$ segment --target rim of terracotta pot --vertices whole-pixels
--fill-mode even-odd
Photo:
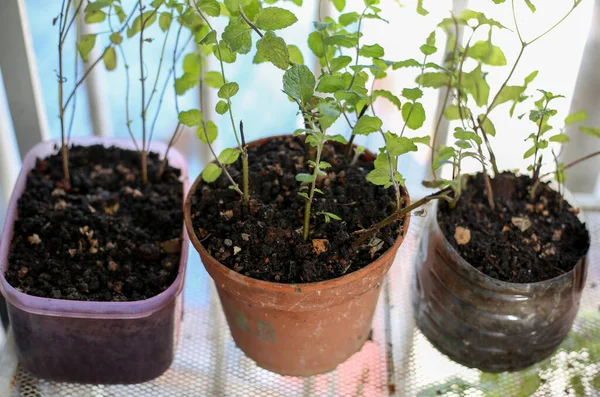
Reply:
[[[466,277],[477,283],[484,283],[489,289],[509,291],[526,293],[530,293],[551,288],[556,285],[560,285],[571,282],[574,279],[576,270],[580,272],[580,283],[584,283],[586,278],[587,268],[586,263],[589,250],[581,257],[573,268],[567,272],[556,277],[531,283],[520,283],[504,281],[494,278],[482,272],[472,265],[458,253],[454,247],[448,240],[439,225],[438,218],[439,200],[433,200],[429,223],[435,232],[439,233],[442,237],[452,261],[456,263]],[[571,203],[575,203],[571,192],[565,188],[564,195],[565,200],[575,208]],[[585,227],[583,210],[579,212],[578,217]],[[556,191],[555,185],[551,184],[549,187]],[[583,267],[583,273],[577,269]]]
[[[25,156],[11,196],[0,243],[0,291],[8,304],[33,314],[77,318],[102,319],[132,319],[146,317],[162,309],[178,296],[183,289],[189,244],[189,240],[186,228],[182,225],[182,243],[180,261],[177,276],[171,285],[164,291],[159,294],[145,300],[118,302],[79,301],[39,297],[22,293],[7,282],[4,273],[8,265],[8,255],[10,243],[13,235],[14,223],[17,218],[17,203],[26,187],[27,176],[35,164],[38,157],[50,155],[57,152],[51,148],[61,144],[58,139],[41,142],[34,146]],[[86,146],[101,144],[106,147],[115,146],[124,149],[136,150],[131,139],[119,138],[86,137],[72,139],[70,144]],[[189,188],[188,164],[183,155],[176,149],[172,147],[168,153],[169,163],[180,170],[183,185],[182,194],[184,198]],[[151,142],[150,151],[164,155],[167,146],[164,142]]]
[[[356,281],[384,265],[386,256],[398,250],[408,231],[410,220],[410,213],[405,215],[402,232],[396,239],[393,245],[378,258],[366,266],[351,273],[333,279],[316,282],[290,284],[266,281],[257,279],[244,275],[233,270],[222,264],[209,254],[202,244],[195,232],[191,217],[192,198],[195,194],[197,188],[202,180],[201,173],[193,183],[186,198],[184,206],[184,212],[185,224],[192,244],[200,254],[209,257],[217,264],[216,270],[229,279],[249,287],[268,290],[273,292],[284,293],[298,293],[299,286],[302,292],[314,292],[337,288]],[[290,134],[282,134],[274,136],[258,139],[247,144],[251,147],[261,145],[271,140],[280,139],[294,136]],[[405,201],[405,205],[410,205],[410,197],[406,188],[403,185],[401,188],[402,196]],[[363,153],[373,160],[376,156],[371,152],[367,150]]]

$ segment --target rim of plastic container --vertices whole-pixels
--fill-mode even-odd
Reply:
[[[0,291],[5,298],[7,303],[27,312],[40,315],[68,317],[99,318],[142,318],[160,310],[175,299],[183,289],[189,243],[189,238],[182,218],[182,247],[179,268],[177,276],[173,283],[163,292],[146,300],[122,302],[108,302],[78,301],[37,297],[20,292],[9,284],[6,279],[4,273],[8,266],[8,255],[13,233],[14,222],[17,218],[17,204],[26,186],[27,177],[30,170],[34,168],[37,158],[43,158],[58,151],[54,148],[60,144],[59,140],[48,140],[40,143],[33,147],[25,156],[10,199],[0,245]],[[114,146],[125,149],[135,150],[135,145],[130,139],[97,137],[73,138],[70,144],[87,146],[101,144],[106,147]],[[179,151],[172,147],[167,156],[171,166],[180,169],[183,184],[182,203],[185,203],[185,197],[189,189],[188,163]],[[166,143],[154,141],[150,146],[150,151],[159,153],[163,157],[167,147]]]
[[[441,229],[437,218],[438,212],[439,200],[434,200],[432,204],[430,215],[430,222],[435,231],[440,233],[447,245],[449,253],[452,255],[453,259],[459,266],[470,269],[481,278],[486,280],[500,289],[511,289],[516,291],[525,292],[548,288],[548,284],[564,283],[573,278],[574,273],[581,263],[586,261],[587,253],[581,257],[573,268],[567,272],[558,276],[545,280],[529,283],[520,283],[504,281],[494,278],[482,272],[465,260],[448,240]],[[576,202],[571,192],[565,187],[563,187],[564,191],[563,197],[573,208],[577,208]],[[582,209],[577,216],[587,229],[585,225],[585,217]],[[549,187],[554,190],[557,190],[557,183],[551,180]]]

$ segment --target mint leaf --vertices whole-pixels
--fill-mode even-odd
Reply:
[[[387,152],[393,156],[399,156],[409,152],[417,151],[419,149],[412,140],[408,138],[399,136],[389,132],[385,134],[386,138],[386,146]]]
[[[402,110],[402,114],[404,122],[405,121],[408,128],[415,130],[422,126],[426,118],[425,111],[422,104],[418,102],[412,103],[408,102],[403,105]]]
[[[199,80],[197,76],[187,74],[183,74],[181,77],[177,78],[174,85],[175,89],[177,95],[182,95],[189,90],[199,84]]]
[[[338,57],[331,60],[330,63],[330,67],[332,72],[336,72],[344,68],[349,65],[352,61],[352,57],[343,55]]]
[[[486,134],[490,136],[495,136],[496,134],[496,130],[494,125],[488,116],[485,120],[482,124],[481,127]],[[479,115],[479,120],[483,120],[483,115]]]
[[[234,82],[224,84],[219,90],[218,93],[218,97],[224,99],[228,99],[236,95],[239,90],[239,86],[238,84]]]
[[[284,40],[271,31],[265,33],[264,37],[257,42],[257,47],[258,53],[279,68],[285,70],[289,67],[290,59],[288,49]]]
[[[260,29],[268,31],[282,29],[292,25],[298,21],[295,15],[291,12],[282,8],[274,7],[269,7],[263,9],[258,12],[255,25]]]
[[[420,63],[414,59],[409,59],[407,60],[395,62],[391,67],[395,70],[399,68],[410,67],[421,67],[421,63]]]
[[[331,0],[331,1],[334,5],[337,11],[340,12],[345,8],[346,4],[346,0]]]
[[[340,76],[332,75],[323,75],[319,80],[316,90],[317,92],[328,93],[333,93],[337,91],[345,89],[345,85],[344,82]]]
[[[584,111],[578,111],[568,115],[565,119],[563,124],[568,125],[584,121],[587,119],[587,113]]]
[[[418,0],[417,3],[417,11],[419,14],[424,16],[429,14],[429,13],[423,6],[423,4],[424,0]]]
[[[232,18],[223,32],[222,37],[231,51],[243,54],[249,53],[252,47],[251,28],[240,18]]]
[[[218,17],[220,14],[220,8],[219,3],[215,0],[200,0],[198,3],[200,10],[204,12],[208,15],[214,17]]]
[[[308,37],[308,45],[312,52],[318,57],[323,57],[324,53],[324,47],[323,38],[320,33],[315,31],[315,32],[310,33]]]
[[[206,131],[203,125],[199,125],[196,130],[196,133],[199,139],[204,143],[213,143],[216,139],[218,135],[218,129],[215,123],[210,119],[206,124]]]
[[[570,139],[567,134],[561,133],[560,133],[549,138],[549,141],[554,142],[564,143],[570,141]]]
[[[493,66],[505,66],[507,63],[506,58],[504,54],[500,48],[494,45],[488,41],[478,41],[468,49],[467,56],[479,61],[485,64]]]
[[[159,21],[159,26],[162,31],[165,32],[169,29],[172,21],[172,16],[170,13],[164,12],[160,14]]]
[[[368,135],[374,132],[379,131],[383,124],[381,120],[377,117],[365,115],[359,119],[355,125],[352,133],[356,135]]]
[[[231,51],[228,47],[225,41],[220,41],[218,45],[213,47],[213,53],[218,60],[221,60],[226,63],[231,63],[235,62],[237,57],[236,53]]]
[[[475,132],[471,131],[467,131],[460,127],[455,127],[454,137],[457,139],[466,141],[471,140],[475,142],[479,145],[483,144],[482,143],[482,139]]]
[[[580,131],[584,133],[595,137],[600,138],[600,128],[596,128],[580,126],[579,129]]]
[[[463,74],[462,82],[464,87],[469,94],[475,99],[476,104],[480,107],[486,105],[489,98],[490,89],[489,85],[483,76],[481,69],[481,65],[478,65],[474,70],[468,73]]]
[[[432,45],[425,44],[420,47],[420,51],[425,55],[431,55],[437,52],[437,48],[436,47]]]
[[[87,62],[89,54],[95,46],[96,38],[96,34],[84,34],[81,39],[77,46],[81,57],[84,62]]]
[[[110,34],[110,41],[114,44],[118,45],[122,43],[123,39],[121,34],[117,32]]]
[[[297,46],[293,45],[287,45],[289,56],[291,62],[297,64],[302,64],[304,63],[304,59],[302,54],[300,50]]]
[[[415,101],[423,96],[423,93],[421,89],[417,88],[407,89],[409,88],[404,88],[402,92],[402,96],[410,100]]]
[[[531,1],[532,0],[524,0],[531,12],[534,13],[536,12],[536,8]]]
[[[352,48],[356,46],[358,42],[358,38],[340,34],[334,35],[324,38],[322,43],[326,46],[337,46],[349,48]]]
[[[365,45],[360,48],[359,55],[362,56],[372,58],[382,58],[384,55],[384,49],[380,45],[376,44],[372,45]]]
[[[401,110],[401,103],[399,98],[390,92],[386,90],[374,90],[372,95],[373,97],[373,101],[375,101],[377,97],[382,97],[387,99],[388,100],[398,108],[398,110]]]
[[[366,177],[367,180],[372,183],[379,186],[384,186],[382,187],[387,188],[392,185],[389,168],[388,169],[381,167],[383,168],[376,168],[368,173]]]
[[[209,163],[202,172],[202,178],[205,182],[210,183],[211,183],[217,180],[221,174],[222,173],[222,169],[217,165],[213,163]]]
[[[199,43],[200,45],[215,44],[217,43],[217,34],[215,30],[211,30]]]
[[[240,155],[240,151],[238,149],[228,148],[222,151],[218,157],[220,162],[225,165],[232,164],[236,162]]]
[[[178,121],[187,126],[197,126],[201,124],[203,119],[202,113],[198,110],[194,109],[190,109],[192,110],[183,111],[179,113],[178,117]]]
[[[356,12],[348,12],[350,13],[346,13],[339,16],[339,23],[343,26],[347,26],[358,21],[360,19],[360,15]]]
[[[313,24],[314,26],[317,31],[322,32],[332,28],[335,25],[332,23],[325,23],[318,21],[314,21]]]
[[[315,177],[315,175],[303,173],[300,173],[295,176],[296,181],[306,183],[310,183],[314,181]]]
[[[220,88],[224,85],[224,81],[223,77],[220,72],[214,71],[209,71],[204,74],[204,81],[209,87],[214,88]]]
[[[438,72],[432,72],[430,73],[424,73],[418,76],[416,80],[417,83],[424,87],[439,88],[447,85],[450,79],[446,74]]]
[[[229,107],[226,101],[220,100],[215,107],[215,109],[218,114],[222,115],[228,111]]]
[[[315,81],[315,77],[307,66],[303,65],[294,65],[284,73],[283,80],[283,89],[286,94],[296,100],[304,104],[308,103],[314,94]]]
[[[115,69],[117,64],[116,55],[116,54],[115,50],[113,46],[111,46],[104,52],[103,57],[103,61],[105,66],[108,71],[111,71]]]
[[[197,78],[200,76],[201,72],[200,58],[197,53],[193,52],[188,54],[184,57],[183,66],[183,72],[191,77]]]

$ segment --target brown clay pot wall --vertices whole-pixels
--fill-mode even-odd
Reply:
[[[283,375],[308,376],[323,373],[334,369],[360,349],[370,334],[372,320],[384,277],[391,265],[408,229],[410,217],[405,218],[403,231],[393,246],[374,262],[357,271],[335,279],[316,283],[298,284],[287,284],[267,282],[250,278],[228,268],[209,255],[199,240],[193,227],[191,217],[191,199],[202,178],[198,177],[191,189],[185,204],[185,221],[192,243],[199,253],[203,263],[215,283],[232,335],[238,347],[261,367]],[[262,145],[272,138],[253,141],[250,145]],[[409,199],[407,191],[403,190],[404,198],[408,204]]]
[[[522,369],[542,360],[553,353],[569,332],[579,307],[580,299],[586,276],[587,262],[585,257],[580,260],[572,271],[555,278],[541,282],[525,284],[504,282],[490,277],[480,272],[464,260],[445,238],[437,221],[437,201],[429,213],[420,245],[412,288],[412,299],[416,323],[421,331],[437,349],[459,363],[491,372],[512,371]]]

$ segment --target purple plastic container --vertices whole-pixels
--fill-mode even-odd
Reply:
[[[55,152],[56,140],[37,144],[26,155],[12,194],[0,244],[0,291],[6,299],[12,329],[20,364],[33,374],[48,380],[84,383],[136,383],[151,380],[166,371],[172,362],[178,338],[183,306],[183,289],[189,242],[182,220],[182,250],[178,274],[173,284],[162,293],[144,301],[126,302],[95,302],[73,301],[44,298],[27,295],[16,290],[5,280],[4,273],[8,265],[8,254],[17,212],[17,203],[25,188],[27,175],[35,165],[37,158],[43,158]],[[116,146],[127,149],[134,149],[131,140],[89,138],[73,140],[75,144],[83,145],[102,144],[107,147]],[[172,166],[180,169],[183,180],[183,196],[189,188],[187,163],[180,153],[171,148],[168,158]],[[157,142],[152,144],[150,150],[163,155],[166,149],[166,144]]]

